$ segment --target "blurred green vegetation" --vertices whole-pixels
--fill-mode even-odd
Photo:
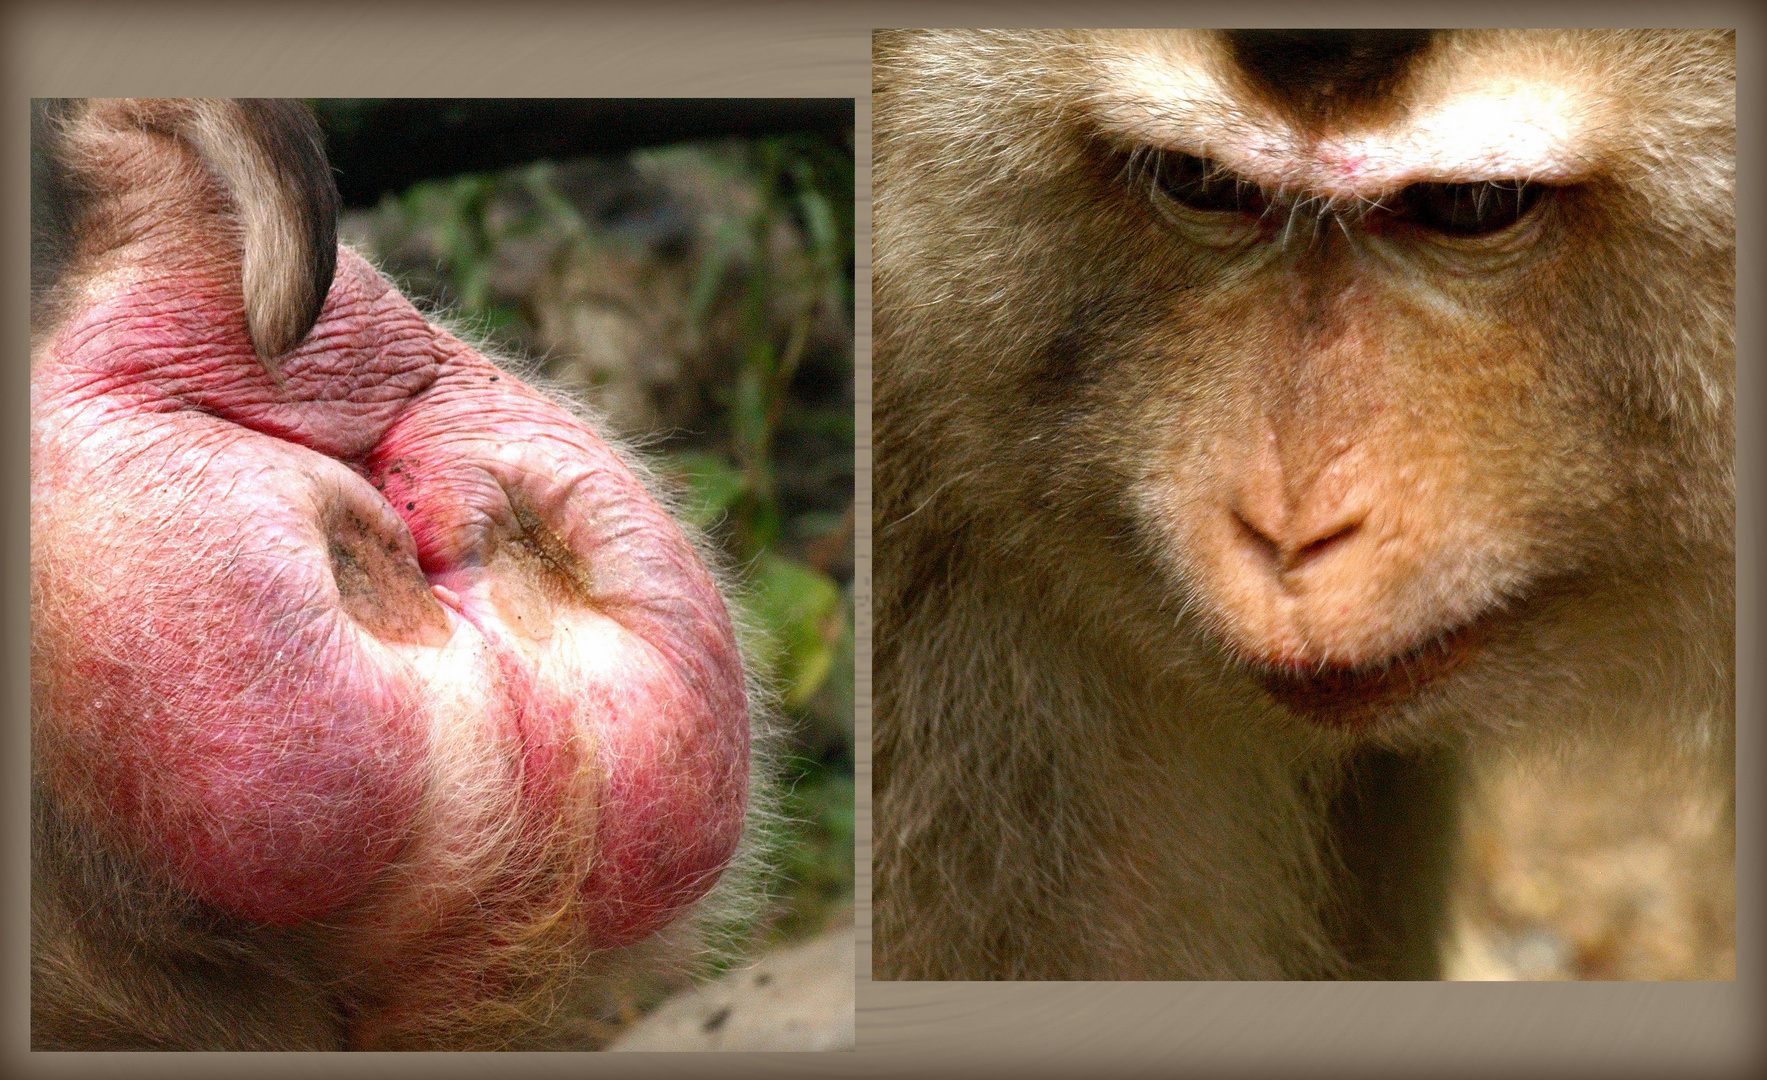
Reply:
[[[798,136],[692,144],[424,182],[344,221],[345,239],[364,248],[410,292],[451,313],[498,345],[539,358],[540,373],[606,412],[616,430],[650,448],[686,519],[712,539],[738,575],[739,595],[755,634],[750,659],[771,683],[785,724],[776,767],[786,824],[768,843],[770,907],[758,931],[765,940],[807,936],[847,913],[853,892],[853,159],[850,133],[845,140]]]

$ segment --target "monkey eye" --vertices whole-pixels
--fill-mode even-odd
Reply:
[[[1405,188],[1391,208],[1399,216],[1440,232],[1457,236],[1480,236],[1506,229],[1522,218],[1538,201],[1542,188],[1522,181],[1496,181],[1469,183],[1418,183]]]
[[[1270,207],[1259,185],[1238,177],[1209,159],[1179,152],[1160,152],[1152,155],[1148,165],[1156,189],[1174,201],[1191,209],[1209,213],[1234,213],[1261,215]]]

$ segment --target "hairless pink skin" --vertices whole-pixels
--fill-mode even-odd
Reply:
[[[520,888],[519,875],[563,862],[578,879],[576,915],[599,945],[630,943],[660,927],[708,890],[732,854],[744,819],[748,763],[747,706],[729,616],[690,544],[614,453],[582,424],[425,319],[358,256],[344,249],[320,322],[271,378],[247,341],[237,289],[208,274],[160,271],[106,284],[37,351],[32,390],[33,667],[39,781],[169,878],[227,913],[272,925],[347,914],[354,907],[426,911],[466,867],[474,900]]]

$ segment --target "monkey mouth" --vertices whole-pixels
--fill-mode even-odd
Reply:
[[[1270,696],[1297,714],[1323,725],[1343,729],[1359,729],[1368,726],[1384,709],[1402,703],[1466,664],[1477,653],[1489,630],[1491,618],[1482,617],[1435,636],[1401,653],[1353,665],[1257,665],[1256,677]]]

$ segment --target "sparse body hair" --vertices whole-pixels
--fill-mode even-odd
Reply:
[[[751,710],[764,715],[705,544],[675,523],[642,461],[413,306],[357,253],[336,244],[337,197],[315,123],[296,102],[128,101],[40,103],[33,115],[32,456],[32,1049],[582,1049],[584,1009],[631,972],[698,969],[754,911],[756,822],[766,816],[765,753],[751,753]]]
[[[1734,37],[1729,32],[919,31],[874,37],[874,973],[887,979],[1434,978],[1460,771],[1469,757],[1493,746],[1644,745],[1664,769],[1727,773],[1734,731]]]

